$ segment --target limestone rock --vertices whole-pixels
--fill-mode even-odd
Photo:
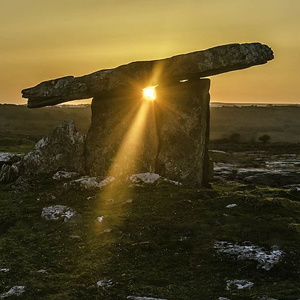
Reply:
[[[53,205],[55,206],[51,206],[43,208],[41,215],[42,218],[46,220],[55,220],[53,221],[61,220],[65,222],[69,221],[72,218],[77,214],[75,210],[69,207],[62,205]]]
[[[25,287],[23,286],[13,286],[9,291],[0,295],[0,299],[5,299],[9,297],[16,296],[21,296],[25,291]]]
[[[244,245],[234,244],[229,242],[223,241],[216,241],[214,247],[217,252],[225,254],[236,257],[239,260],[253,260],[258,262],[257,268],[261,268],[268,271],[276,264],[278,264],[283,256],[284,256],[284,252],[280,250],[277,246],[273,246],[271,251],[269,252],[264,251],[263,249],[257,246],[246,243],[242,244]]]
[[[19,170],[17,166],[15,165],[11,165],[3,164],[0,171],[0,183],[7,183],[14,182],[18,176],[19,174]]]
[[[98,71],[94,73],[80,77],[69,76],[43,82],[36,86],[22,91],[22,97],[28,98],[28,107],[39,107],[61,103],[68,101],[80,99],[86,99],[109,92],[110,93],[121,88],[131,89],[133,81],[137,86],[145,87],[151,85],[163,84],[180,80],[198,78],[246,68],[256,65],[263,64],[274,58],[272,50],[268,46],[257,43],[251,43],[247,44],[232,44],[220,46],[201,51],[178,55],[168,58],[160,60],[134,62],[111,69]],[[160,76],[152,76],[159,71]],[[103,97],[97,97],[97,100],[103,100]]]
[[[59,125],[50,135],[42,139],[35,145],[35,149],[26,155],[20,163],[23,173],[28,174],[54,173],[60,170],[64,170],[82,173],[84,170],[85,160],[84,162],[85,136],[78,132],[77,131],[73,120],[68,120]]]
[[[111,183],[115,180],[115,178],[110,176],[102,180],[100,180],[96,177],[94,177],[84,176],[80,178],[72,181],[70,184],[73,185],[79,185],[82,189],[89,190],[96,189],[100,189],[106,186]]]
[[[232,288],[241,289],[250,289],[254,284],[255,283],[245,280],[240,280],[234,279],[236,280],[227,280],[226,285],[226,290],[231,290]]]
[[[16,163],[22,159],[23,155],[19,154],[9,153],[0,153],[0,169],[4,164],[9,165],[11,165]]]
[[[71,179],[75,178],[79,176],[79,173],[75,172],[59,171],[57,172],[51,177],[55,180],[62,180]]]

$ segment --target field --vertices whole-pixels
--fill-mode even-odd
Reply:
[[[252,299],[259,300],[295,300],[300,298],[300,178],[298,174],[300,167],[300,157],[299,144],[286,143],[287,140],[275,139],[276,133],[285,132],[292,143],[292,137],[298,136],[294,128],[300,121],[296,118],[299,108],[279,107],[214,107],[212,111],[212,132],[211,155],[215,163],[215,177],[210,188],[191,188],[164,182],[136,185],[128,181],[118,181],[99,189],[87,189],[69,179],[53,180],[52,175],[26,178],[14,183],[0,185],[0,299],[4,299],[11,288],[17,285],[23,291],[19,297],[13,295],[8,299],[37,299],[50,300],[67,299],[146,300],[150,299],[185,300],[200,300],[205,299],[228,300]],[[72,117],[76,120],[81,131],[86,132],[89,124],[90,108],[59,107],[36,110],[4,105],[0,110],[1,131],[0,151],[27,152],[41,136],[45,135],[63,119]],[[76,211],[74,218],[60,215],[58,220],[48,220],[42,217],[44,208],[55,205],[64,205]],[[280,180],[258,183],[262,171],[265,176],[283,174],[283,178],[292,178],[298,183],[291,186]],[[272,142],[264,143],[253,140],[250,132],[255,132],[259,127],[259,134],[269,134]],[[249,116],[256,118],[252,127],[248,120]],[[233,132],[240,135],[239,140],[232,140]],[[285,128],[281,126],[287,122],[293,126]],[[271,128],[272,115],[277,120]]]

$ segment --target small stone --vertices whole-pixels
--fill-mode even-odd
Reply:
[[[227,290],[229,290],[233,287],[231,286],[235,286],[237,290],[238,289],[250,289],[254,284],[252,282],[244,280],[227,280],[226,289]]]
[[[104,218],[104,216],[99,216],[101,217],[97,217],[98,222],[101,222],[99,223],[103,222]]]
[[[10,269],[8,268],[3,268],[1,270],[0,268],[0,273],[3,272],[1,273],[6,273],[10,271]]]
[[[80,175],[76,172],[59,171],[55,173],[52,178],[55,180],[74,179],[72,178],[74,178]]]
[[[18,296],[22,295],[25,291],[25,287],[23,286],[13,286],[8,292],[4,293],[1,296],[0,294],[0,299],[4,299],[12,296]]]
[[[61,205],[53,205],[55,206],[51,206],[43,208],[41,215],[42,218],[46,220],[62,220],[65,222],[69,221],[69,220],[77,214],[75,210],[69,207]]]
[[[237,206],[237,204],[229,204],[225,207],[228,208],[233,208]]]
[[[104,279],[104,280],[99,281],[96,283],[98,287],[109,287],[113,286],[113,281],[110,279],[106,280],[108,279]]]

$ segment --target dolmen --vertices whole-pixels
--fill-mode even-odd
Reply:
[[[159,60],[134,62],[111,69],[102,70],[80,77],[69,76],[43,82],[34,87],[22,90],[22,96],[28,99],[28,108],[34,108],[55,105],[69,101],[92,98],[92,121],[85,141],[85,167],[88,174],[94,176],[128,176],[135,173],[152,172],[190,186],[207,186],[209,182],[210,164],[208,152],[209,134],[209,122],[210,80],[206,77],[266,63],[274,58],[272,49],[260,43],[249,43],[247,44],[229,44]]]

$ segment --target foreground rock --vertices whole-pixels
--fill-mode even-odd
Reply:
[[[129,177],[129,181],[133,184],[138,186],[141,185],[165,183],[175,184],[173,185],[181,186],[182,184],[176,181],[171,180],[163,177],[158,174],[154,173],[142,173],[138,174],[134,174]]]
[[[281,258],[285,255],[283,251],[279,250],[277,246],[273,246],[273,249],[269,252],[264,251],[262,248],[246,243],[242,245],[237,244],[233,244],[229,242],[223,241],[217,241],[214,246],[217,252],[229,255],[234,257],[240,260],[253,260],[258,262],[257,268],[261,268],[268,271],[276,264],[280,262]]]
[[[84,161],[85,137],[77,131],[73,120],[68,120],[59,125],[50,135],[42,139],[36,144],[35,149],[27,154],[23,159],[20,164],[23,174],[32,174],[34,175],[44,173],[54,173],[60,170],[72,171],[81,173],[84,172]]]
[[[0,183],[8,183],[12,182],[16,180],[19,174],[19,170],[17,166],[16,165],[12,165],[12,166],[4,164],[1,168],[0,173]]]
[[[53,105],[73,100],[90,98],[100,94],[110,92],[125,87],[129,88],[133,81],[136,86],[145,87],[151,85],[156,85],[175,80],[198,78],[246,68],[256,65],[263,64],[274,58],[272,50],[268,46],[257,43],[249,44],[232,44],[220,46],[201,51],[184,54],[161,60],[135,62],[112,69],[104,70],[80,77],[76,77],[70,76],[44,82],[32,88],[22,90],[22,97],[28,98],[28,107],[40,107],[49,105]],[[162,70],[160,78],[153,79],[153,73],[158,69]],[[97,101],[101,101],[100,97]]]
[[[42,218],[46,220],[55,220],[53,221],[61,220],[65,222],[68,222],[69,220],[77,215],[77,212],[73,209],[69,207],[62,205],[53,205],[55,206],[51,206],[43,208],[41,215]]]
[[[9,153],[0,153],[0,169],[4,164],[8,165],[12,165],[16,163],[22,159],[23,155],[19,154]]]
[[[16,296],[21,296],[25,291],[25,287],[23,286],[13,286],[9,291],[0,295],[0,299],[5,299],[9,297]]]
[[[115,178],[111,176],[99,181],[97,177],[94,177],[84,176],[80,178],[72,181],[69,183],[72,185],[78,186],[83,189],[88,190],[96,189],[100,189],[115,181]]]

